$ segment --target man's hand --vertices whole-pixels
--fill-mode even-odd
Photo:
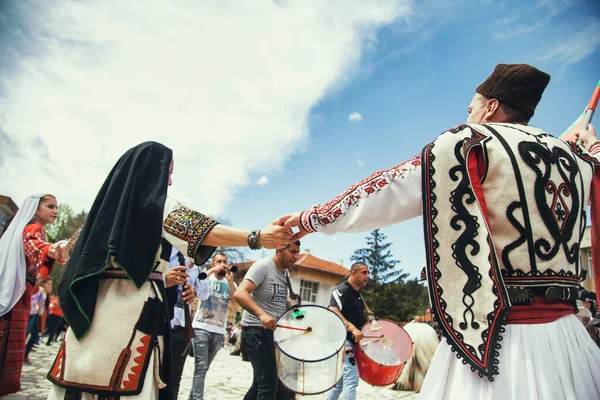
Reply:
[[[169,270],[165,275],[166,287],[171,287],[177,285],[181,285],[187,282],[187,278],[190,276],[185,272],[188,268],[184,266],[178,266]]]
[[[581,129],[580,132],[575,134],[575,137],[579,139],[586,150],[589,150],[591,145],[599,141],[594,128],[592,124],[588,124],[588,129]]]
[[[226,279],[230,282],[233,282],[234,275],[233,274],[231,271],[230,267],[228,265],[228,267],[225,271],[225,275]]]
[[[260,231],[259,236],[259,245],[267,249],[278,249],[283,248],[294,241],[292,239],[294,235],[291,229],[278,224],[274,221],[264,229]]]
[[[299,240],[310,233],[301,225],[300,220],[301,212],[294,212],[296,213],[286,214],[282,216],[275,221],[276,224],[281,225],[291,230],[291,228],[296,227],[300,230],[292,237],[292,241],[296,241]]]
[[[362,331],[355,327],[351,330],[351,334],[352,334],[354,338],[356,343],[360,342],[361,339],[362,341],[363,335]]]
[[[181,298],[185,303],[189,305],[190,304],[194,301],[195,295],[195,291],[193,287],[188,283],[186,284],[185,285],[183,289],[184,289],[181,293]]]
[[[265,329],[273,330],[273,332],[276,328],[276,323],[275,319],[271,316],[265,313],[264,313],[259,316],[259,318]]]

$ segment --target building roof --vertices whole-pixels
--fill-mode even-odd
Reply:
[[[0,195],[0,206],[5,210],[7,214],[10,212],[12,213],[10,214],[14,214],[18,211],[18,207],[11,198],[6,196]]]
[[[305,252],[303,256],[296,262],[296,265],[307,268],[312,269],[318,270],[329,273],[344,277],[346,276],[350,276],[350,271],[346,268],[341,265],[325,260],[319,258],[314,256],[308,252]]]
[[[312,255],[309,252],[301,253],[301,258],[296,262],[296,266],[321,271],[343,277],[350,276],[350,271],[341,265],[325,260],[319,258]],[[254,262],[255,261],[247,261],[249,262],[237,263],[236,265],[239,271],[247,271]]]

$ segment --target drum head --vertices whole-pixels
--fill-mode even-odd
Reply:
[[[360,344],[364,353],[368,358],[377,363],[384,366],[395,366],[404,364],[409,359],[412,352],[412,340],[406,331],[397,324],[391,321],[383,319],[379,319],[364,325],[362,329],[363,336],[369,337],[362,340]],[[378,338],[371,338],[374,336]]]
[[[362,331],[364,337],[357,346],[356,359],[360,377],[366,382],[375,386],[386,386],[395,382],[399,376],[405,364],[411,356],[413,347],[411,338],[405,330],[394,322],[388,320],[381,319],[368,323],[363,326]]]
[[[339,316],[329,309],[314,305],[304,305],[289,310],[279,318],[277,324],[292,327],[305,329],[310,328],[310,332],[289,329],[278,327],[274,333],[274,339],[281,351],[294,358],[308,362],[317,361],[327,358],[339,351],[345,345],[346,331],[343,322]]]
[[[294,392],[304,394],[317,394],[328,390],[336,384],[342,376],[346,332],[344,324],[340,317],[332,311],[320,306],[312,305],[303,305],[289,310],[279,318],[277,328],[274,333],[274,339],[276,343],[277,366],[278,376],[283,385]],[[298,328],[303,330],[289,329]]]

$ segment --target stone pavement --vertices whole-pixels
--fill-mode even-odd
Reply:
[[[252,369],[249,362],[243,362],[239,356],[229,356],[229,349],[225,348],[217,354],[209,370],[206,378],[205,399],[214,400],[242,399],[251,384],[252,376]],[[44,341],[29,354],[33,365],[25,365],[22,378],[22,389],[19,393],[2,398],[2,400],[40,400],[46,398],[51,384],[45,377],[54,359],[59,345],[46,346]],[[415,400],[419,396],[412,392],[395,391],[387,388],[380,388],[372,387],[361,381],[358,387],[357,394],[357,399],[375,399],[379,400],[396,399]],[[188,357],[183,374],[179,395],[179,399],[187,400],[191,386],[194,366],[192,357]],[[314,396],[298,396],[299,399],[319,400],[324,399],[324,394]]]

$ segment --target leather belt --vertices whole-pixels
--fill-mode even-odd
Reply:
[[[548,287],[538,287],[526,288],[512,287],[508,286],[507,291],[512,305],[531,305],[533,301],[533,296],[542,296],[549,301],[575,301],[578,297],[578,292],[576,288],[572,287],[560,287],[556,286]]]
[[[112,269],[108,269],[104,271],[99,275],[99,279],[130,279],[125,272],[121,270]],[[147,280],[153,281],[157,281],[164,282],[163,274],[159,272],[152,272]]]

